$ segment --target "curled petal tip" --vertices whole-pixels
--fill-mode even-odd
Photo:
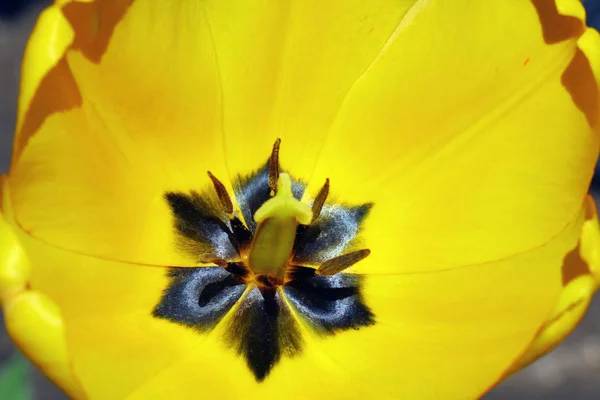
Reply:
[[[0,211],[0,303],[4,304],[11,298],[25,289],[29,276],[29,264],[23,250],[19,244],[16,237],[9,224]]]
[[[513,364],[507,372],[506,377],[524,368],[556,347],[573,331],[585,314],[593,296],[598,289],[600,280],[600,226],[598,221],[596,205],[592,197],[588,195],[584,203],[585,215],[578,246],[565,256],[563,264],[563,282],[564,288],[556,305],[540,328],[535,337],[524,352]]]
[[[596,290],[600,285],[600,226],[597,215],[597,207],[595,202],[591,196],[587,196],[586,201],[586,219],[582,228],[582,233],[580,241],[580,252],[582,259],[586,262],[589,267],[590,272],[594,280]]]
[[[561,343],[575,328],[585,313],[596,290],[596,285],[593,278],[587,274],[574,279],[565,287],[555,308],[550,315],[526,350],[510,368],[504,376],[510,375],[526,367],[544,355],[548,353]]]
[[[85,399],[84,394],[72,371],[67,351],[64,326],[58,307],[50,298],[39,292],[31,290],[26,290],[11,298],[4,306],[6,329],[12,339],[24,353],[35,364],[70,396],[76,399]]]
[[[64,327],[59,308],[49,297],[35,290],[30,290],[30,262],[14,230],[5,214],[0,211],[0,302],[4,311],[6,329],[12,339],[28,358],[41,369],[68,394],[74,399],[81,399],[85,397],[71,369],[66,347],[66,339],[64,335]],[[4,207],[4,211],[10,213],[10,207]]]
[[[42,80],[55,65],[59,62],[74,39],[74,31],[62,12],[60,8],[61,1],[41,12],[25,50],[24,58],[21,75],[21,86],[18,111],[17,132],[19,132],[32,99]]]

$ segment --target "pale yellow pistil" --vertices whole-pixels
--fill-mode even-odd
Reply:
[[[298,224],[309,225],[312,219],[312,212],[310,207],[293,196],[291,179],[287,173],[280,173],[277,183],[277,191],[275,196],[265,202],[255,213],[254,219],[258,226],[252,242],[249,258],[250,265],[255,274],[263,274],[283,280],[286,266],[292,253]]]

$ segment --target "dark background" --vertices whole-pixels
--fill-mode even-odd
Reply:
[[[484,398],[487,400],[528,399],[568,400],[600,399],[600,296],[596,297],[583,321],[573,334],[558,348],[523,371],[504,382]],[[49,4],[50,0],[0,0],[0,174],[7,171],[9,166],[12,139],[15,122],[20,64],[25,44],[37,16],[43,6]],[[0,386],[0,400],[24,400],[31,398],[38,400],[58,400],[66,398],[38,372],[20,358],[1,327],[0,330]],[[588,13],[588,24],[600,29],[600,0],[584,0]],[[8,390],[10,379],[26,388]],[[600,177],[594,181],[592,190],[600,192]]]

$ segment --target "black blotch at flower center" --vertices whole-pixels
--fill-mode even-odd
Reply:
[[[215,265],[199,267],[174,267],[169,269],[169,281],[158,304],[153,311],[153,316],[189,327],[201,333],[211,331],[231,309],[231,315],[225,321],[225,343],[245,359],[248,367],[258,382],[264,380],[282,356],[292,357],[302,351],[303,341],[294,312],[303,323],[319,335],[334,335],[345,330],[370,326],[375,323],[374,315],[364,302],[361,292],[361,279],[359,275],[341,272],[346,268],[368,255],[368,250],[347,251],[356,246],[357,237],[362,223],[371,208],[371,204],[349,206],[325,202],[330,187],[327,183],[312,204],[313,219],[309,225],[297,225],[292,251],[283,277],[254,272],[247,260],[258,226],[253,217],[257,210],[274,194],[274,183],[279,175],[279,164],[272,158],[259,170],[246,177],[239,177],[234,183],[234,193],[242,216],[236,215],[223,185],[210,173],[215,187],[202,193],[166,193],[165,198],[171,208],[180,251],[198,258],[199,262]],[[306,187],[302,182],[292,179],[291,191],[296,199],[300,200]],[[278,154],[278,142],[274,154]]]

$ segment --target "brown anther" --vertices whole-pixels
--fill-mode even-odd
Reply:
[[[218,266],[225,267],[229,264],[228,263],[227,261],[221,258],[220,258],[213,254],[208,254],[201,256],[198,261],[201,263],[206,264],[214,264]]]
[[[209,170],[207,175],[210,177],[219,199],[223,207],[223,211],[224,211],[228,214],[233,214],[233,204],[231,199],[223,183],[218,180]]]
[[[328,276],[334,275],[342,271],[358,262],[367,257],[370,253],[370,249],[362,249],[330,259],[321,264],[317,270],[317,274]]]
[[[312,221],[313,222],[319,217],[322,210],[324,204],[328,196],[329,192],[329,178],[327,178],[324,185],[320,190],[312,205],[312,210],[313,214]]]
[[[277,187],[279,176],[279,152],[281,140],[279,137],[274,143],[269,163],[269,168],[268,181],[270,189],[275,193],[277,191]]]

